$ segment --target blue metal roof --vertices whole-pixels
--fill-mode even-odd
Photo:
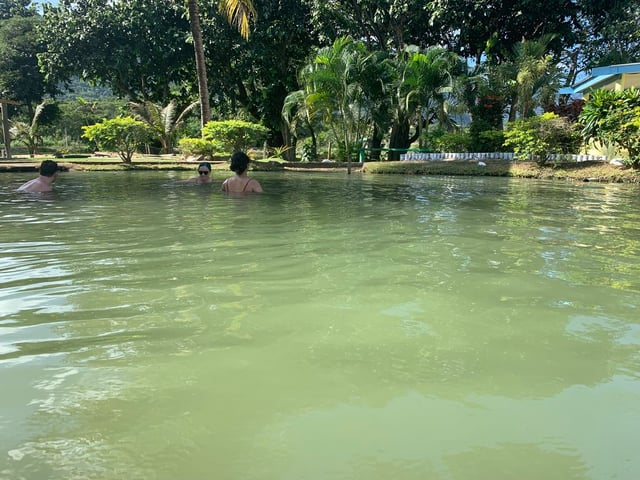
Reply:
[[[610,74],[608,75],[602,75],[592,76],[585,79],[577,83],[570,87],[565,87],[560,89],[558,93],[565,94],[571,94],[582,93],[586,90],[591,90],[596,89],[600,86],[610,82],[614,77],[618,77],[621,75],[615,74]]]
[[[627,64],[623,64],[613,65],[602,67],[597,67],[592,69],[591,74],[592,76],[605,75],[617,74],[628,73],[640,73],[640,63],[629,63]]]
[[[586,90],[594,90],[605,84],[610,83],[614,77],[619,77],[624,73],[640,73],[640,63],[630,63],[628,64],[620,64],[593,68],[588,77],[569,87],[564,87],[558,90],[560,94],[576,94],[584,92]]]

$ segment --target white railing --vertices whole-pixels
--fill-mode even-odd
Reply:
[[[411,152],[400,155],[400,161],[436,161],[459,160],[501,160],[510,161],[514,160],[515,153],[505,152],[478,152],[470,153],[466,152],[460,153],[424,153]],[[579,162],[590,161],[607,161],[607,155],[567,154],[551,154],[548,159],[551,161]]]

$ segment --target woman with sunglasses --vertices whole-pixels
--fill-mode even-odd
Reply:
[[[198,166],[198,176],[190,178],[186,180],[180,181],[178,183],[203,184],[207,184],[212,183],[211,172],[211,164],[208,162],[201,162]]]
[[[251,161],[249,157],[244,152],[238,151],[232,154],[230,165],[230,170],[235,171],[235,176],[230,177],[225,180],[222,185],[222,190],[225,192],[239,193],[256,192],[264,192],[259,182],[256,180],[247,176],[248,167]]]

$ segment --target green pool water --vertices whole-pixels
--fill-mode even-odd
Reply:
[[[215,186],[178,186],[174,181],[192,174],[178,172],[72,172],[60,174],[54,194],[26,195],[14,191],[30,175],[0,174],[0,480],[137,479],[307,479],[636,480],[640,475],[640,187],[628,185],[550,182],[502,178],[373,176],[305,173],[256,173],[266,193],[232,197],[217,190],[225,174],[215,173]]]

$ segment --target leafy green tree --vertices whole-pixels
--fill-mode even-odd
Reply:
[[[477,103],[472,107],[471,111],[472,119],[468,129],[469,141],[469,150],[475,152],[493,152],[502,151],[502,146],[504,141],[503,128],[503,106],[501,98],[495,96],[487,95],[479,97]]]
[[[382,135],[378,136],[376,132],[386,132],[390,123],[390,117],[385,87],[391,80],[385,53],[379,52],[367,52],[363,44],[353,44],[350,38],[337,40],[332,48],[326,48],[319,51],[312,62],[300,70],[299,82],[303,89],[292,92],[286,97],[282,113],[295,136],[307,137],[311,140],[304,145],[304,158],[313,160],[317,158],[317,132],[336,122],[343,126],[330,128],[334,142],[341,144],[343,155],[347,150],[344,134],[339,134],[340,131],[349,131],[348,121],[356,127],[352,135],[347,134],[350,145],[359,144],[363,135],[371,135],[370,145],[379,147]],[[334,97],[335,91],[343,91],[342,96],[347,104],[358,102],[353,108],[338,105],[338,97]],[[357,114],[357,118],[353,118],[352,111]],[[372,122],[372,128],[367,127]]]
[[[35,6],[31,0],[3,0],[0,4],[0,21],[14,17],[27,17],[36,15]]]
[[[626,150],[630,165],[636,168],[640,165],[640,89],[631,88],[621,91],[616,91],[600,89],[591,93],[578,118],[578,122],[582,127],[581,135],[585,141],[594,141],[600,144],[612,143],[619,150]]]
[[[206,124],[202,130],[202,135],[205,140],[218,142],[225,151],[230,152],[241,150],[244,151],[252,147],[259,146],[265,139],[268,133],[268,129],[261,125],[249,122],[238,120],[227,120],[225,121],[211,121]]]
[[[45,5],[41,24],[38,29],[39,34],[48,47],[38,57],[47,78],[56,83],[63,82],[69,83],[75,77],[101,85],[108,85],[116,95],[134,101],[148,100],[162,102],[179,94],[192,79],[189,68],[192,64],[192,51],[187,44],[189,27],[182,6],[174,2],[151,0],[133,0],[110,2],[99,0],[60,0],[56,6]]]
[[[282,110],[282,116],[286,123],[290,131],[296,139],[303,137],[310,139],[304,145],[304,159],[307,161],[315,161],[318,157],[318,141],[316,131],[322,128],[321,116],[313,108],[311,104],[307,102],[307,96],[304,90],[298,90],[290,93],[285,99]]]
[[[36,53],[44,49],[44,45],[38,40],[35,30],[40,18],[35,16],[17,16],[4,20],[0,20],[0,98],[9,98],[20,102],[27,109],[27,118],[33,118],[35,106],[42,101],[45,94],[55,92],[55,88],[46,84],[44,76],[39,69]]]
[[[73,143],[87,143],[86,139],[82,137],[83,132],[81,127],[96,123],[105,118],[113,118],[126,111],[127,104],[123,101],[112,98],[102,99],[86,99],[82,97],[77,97],[76,99],[56,102],[60,112],[54,121],[41,124],[41,131],[45,137],[51,137],[65,145],[68,145],[69,141]]]
[[[548,35],[539,39],[522,41],[515,45],[513,60],[503,64],[508,70],[513,72],[513,76],[507,80],[510,87],[511,103],[510,119],[515,118],[515,112],[521,116],[529,116],[534,114],[535,108],[545,106],[553,102],[557,91],[560,85],[560,72],[552,55],[548,53],[549,44],[553,39],[554,35]]]
[[[169,154],[173,153],[173,149],[178,132],[184,125],[184,121],[186,116],[199,106],[199,102],[194,102],[189,105],[180,112],[178,110],[178,100],[172,99],[167,105],[163,107],[148,101],[139,103],[131,102],[130,106],[135,118],[144,122],[148,125],[161,145],[163,153]]]
[[[575,83],[578,75],[583,71],[594,67],[614,64],[631,63],[640,61],[640,31],[638,27],[638,18],[640,18],[640,0],[611,1],[601,0],[579,0],[580,15],[574,23],[575,41],[565,46],[564,54],[561,60],[566,67],[567,86]]]
[[[452,92],[452,84],[454,76],[458,74],[461,68],[460,58],[441,47],[430,47],[421,51],[414,51],[409,58],[409,69],[411,73],[406,79],[407,84],[411,89],[409,94],[416,102],[417,126],[418,139],[421,143],[421,132],[428,125],[437,122],[445,125],[449,120],[445,108],[447,95]],[[425,146],[420,143],[420,147]]]
[[[312,0],[311,5],[311,24],[317,31],[322,45],[328,45],[337,38],[350,36],[354,38],[362,39],[370,50],[392,51],[401,51],[408,45],[417,45],[423,48],[440,43],[442,39],[441,31],[433,27],[431,20],[432,13],[424,1],[418,0],[336,0],[329,2],[325,0]]]
[[[118,117],[111,119],[106,119],[96,124],[83,127],[84,137],[97,144],[99,148],[109,151],[116,151],[121,159],[125,163],[130,164],[134,153],[142,145],[153,135],[148,125],[143,122],[132,117]]]
[[[546,34],[554,34],[554,41],[551,47],[554,53],[559,54],[565,45],[573,44],[574,36],[574,26],[580,13],[579,1],[556,1],[541,3],[528,0],[497,1],[493,0],[442,0],[435,2],[431,2],[425,7],[430,11],[432,28],[443,33],[443,40],[448,48],[466,58],[473,58],[476,64],[482,63],[485,58],[494,63],[499,63],[511,57],[511,53],[519,42],[541,37]]]

